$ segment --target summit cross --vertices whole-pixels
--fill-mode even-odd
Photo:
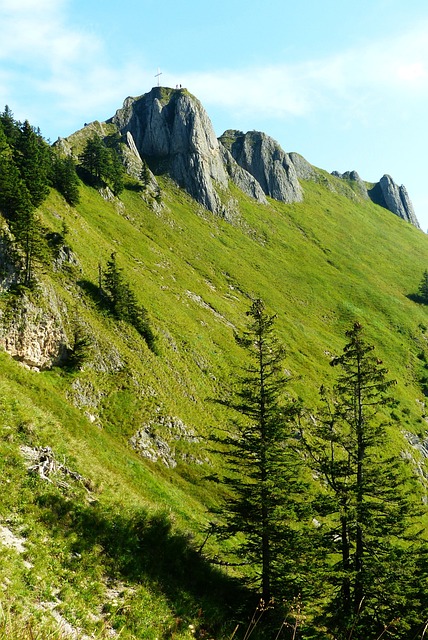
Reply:
[[[159,68],[158,67],[158,72],[159,73],[155,74],[155,78],[157,78],[157,85],[159,88],[160,84],[160,76],[162,75],[162,71],[161,73]]]

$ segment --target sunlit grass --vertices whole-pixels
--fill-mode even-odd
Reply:
[[[45,268],[42,278],[66,304],[69,312],[87,325],[95,341],[94,354],[82,371],[29,371],[0,353],[0,519],[15,535],[26,538],[25,555],[1,547],[0,585],[5,585],[0,621],[0,637],[62,639],[60,631],[48,613],[34,608],[38,601],[57,602],[58,611],[73,626],[102,639],[113,628],[120,638],[191,638],[193,628],[221,640],[231,636],[237,619],[248,621],[238,605],[240,592],[233,579],[238,572],[213,571],[197,551],[204,539],[208,520],[207,507],[219,501],[219,486],[203,479],[221,469],[222,459],[209,451],[207,439],[213,429],[228,424],[226,410],[212,401],[230,387],[243,358],[233,334],[244,326],[251,296],[262,296],[269,311],[277,314],[276,329],[287,349],[286,366],[293,378],[289,388],[310,407],[316,403],[319,385],[331,382],[330,355],[342,351],[345,331],[355,319],[365,324],[367,337],[398,383],[396,418],[390,429],[392,451],[401,452],[403,445],[402,430],[425,432],[424,399],[418,380],[426,373],[427,309],[408,298],[416,290],[428,256],[427,236],[374,204],[347,198],[345,186],[330,179],[336,193],[316,183],[305,183],[305,202],[288,206],[270,200],[269,206],[257,205],[230,186],[241,212],[232,225],[202,209],[168,180],[160,178],[164,208],[156,212],[146,205],[137,192],[125,190],[120,201],[105,202],[95,190],[82,185],[80,205],[73,210],[53,191],[40,212],[47,227],[60,232],[64,221],[69,229],[67,239],[79,263],[72,271],[52,272]],[[89,292],[97,289],[99,263],[103,267],[113,250],[140,303],[146,307],[159,340],[159,355],[153,354],[133,328],[115,321]],[[180,418],[198,437],[197,444],[170,441],[178,459],[175,469],[142,458],[129,446],[129,438],[146,423],[156,421],[156,415]],[[76,483],[64,489],[28,473],[20,446],[49,446],[64,463],[90,481],[91,491]],[[222,552],[216,541],[210,538],[203,552],[212,557]],[[49,303],[39,296],[41,308]]]

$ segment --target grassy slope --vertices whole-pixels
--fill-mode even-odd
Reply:
[[[305,202],[288,206],[272,201],[268,207],[255,204],[231,186],[243,216],[233,226],[202,210],[168,180],[161,181],[165,206],[159,214],[147,207],[136,192],[124,191],[120,202],[105,202],[95,190],[82,186],[82,202],[73,210],[53,191],[40,212],[46,225],[59,232],[64,220],[70,229],[68,241],[80,261],[80,270],[72,276],[44,274],[74,313],[90,327],[97,344],[93,365],[73,375],[56,371],[33,373],[0,354],[2,418],[0,423],[1,483],[0,522],[27,542],[24,556],[0,546],[0,585],[3,591],[3,629],[19,620],[11,636],[18,638],[25,618],[50,619],[40,602],[57,602],[56,611],[77,628],[107,636],[106,624],[122,630],[121,638],[192,637],[187,625],[205,626],[219,639],[224,618],[232,617],[231,587],[226,577],[210,570],[188,545],[192,537],[196,546],[203,542],[207,506],[216,499],[217,489],[201,478],[221,463],[205,450],[204,437],[227,420],[222,409],[209,401],[228,387],[242,355],[233,338],[233,327],[242,328],[250,296],[262,296],[270,310],[278,314],[277,331],[288,348],[288,367],[295,378],[291,388],[311,406],[321,383],[330,380],[329,356],[342,350],[345,331],[356,318],[366,325],[368,336],[398,382],[396,393],[400,401],[391,445],[402,449],[401,428],[423,433],[426,427],[420,402],[424,399],[417,381],[424,374],[427,310],[406,297],[415,292],[427,261],[428,237],[374,204],[345,197],[346,184],[326,177],[337,193],[319,183],[304,183]],[[99,261],[104,264],[113,250],[140,300],[148,310],[159,337],[160,356],[153,355],[133,330],[102,314],[88,293],[88,282],[96,284]],[[175,470],[140,458],[128,445],[128,439],[143,424],[159,416],[177,416],[201,437],[200,443],[175,442],[176,449],[210,461],[213,466],[179,463]],[[91,480],[91,492],[70,480],[68,488],[59,488],[27,474],[19,445],[48,446],[72,468]],[[76,406],[76,386],[86,389],[93,406]],[[50,637],[46,628],[39,620],[31,628],[43,638]],[[210,540],[205,550],[212,554],[218,551]],[[91,423],[84,411],[96,416]]]

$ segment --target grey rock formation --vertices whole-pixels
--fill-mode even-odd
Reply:
[[[224,164],[229,175],[232,180],[242,191],[262,204],[267,204],[267,199],[258,181],[247,171],[240,166],[238,164],[228,150],[220,143],[220,150]]]
[[[315,180],[317,175],[317,174],[314,168],[304,157],[297,153],[293,152],[287,154],[293,165],[295,169],[298,178],[304,180]]]
[[[413,206],[406,189],[403,185],[398,186],[389,175],[385,175],[369,190],[356,171],[348,171],[342,174],[333,170],[332,175],[339,178],[355,182],[361,195],[369,198],[375,203],[387,209],[399,217],[415,226],[415,227],[420,228]]]
[[[216,188],[227,188],[228,177],[223,163],[219,145],[210,121],[201,103],[184,89],[176,90],[157,87],[139,98],[127,98],[123,105],[109,121],[114,123],[124,136],[130,134],[140,156],[145,158],[154,172],[166,172],[193,197],[208,209],[216,213],[222,213],[222,205]]]
[[[301,201],[303,196],[294,165],[291,159],[272,138],[261,132],[243,132],[232,130],[228,130],[220,137],[220,141],[240,166],[248,172],[257,180],[265,194],[277,200],[288,203]]]
[[[337,171],[333,171],[332,174],[334,176],[341,179],[350,181],[353,185],[356,192],[360,194],[363,198],[368,199],[369,197],[367,187],[366,185],[359,175],[356,170],[348,171],[341,174]]]
[[[66,353],[68,342],[65,330],[65,325],[67,321],[67,312],[63,304],[57,298],[53,290],[45,290],[41,287],[41,294],[48,303],[48,308],[43,308],[35,304],[25,296],[21,298],[13,314],[0,314],[0,346],[15,359],[32,368],[42,369],[49,368],[54,364],[59,364]]]
[[[379,203],[401,218],[409,222],[418,228],[421,228],[415,214],[412,204],[407,191],[403,185],[398,186],[389,175],[384,175],[379,182],[381,196],[385,204]]]

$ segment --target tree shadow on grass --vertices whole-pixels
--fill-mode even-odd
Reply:
[[[204,558],[185,534],[174,532],[168,515],[163,513],[150,513],[142,509],[126,513],[94,503],[90,505],[76,504],[62,496],[49,493],[38,497],[37,503],[42,513],[42,519],[54,535],[69,540],[70,554],[82,556],[102,547],[103,553],[103,569],[106,577],[113,580],[125,580],[129,583],[140,583],[148,580],[154,584],[168,600],[172,611],[193,617],[199,610],[204,627],[213,635],[226,624],[235,625],[237,616],[244,615],[249,602],[250,594],[236,579],[230,578]]]
[[[88,280],[79,280],[77,284],[88,296],[95,304],[99,310],[103,311],[107,311],[111,312],[111,306],[110,302],[107,297],[102,291],[99,286]]]
[[[406,297],[410,300],[421,305],[427,306],[427,303],[423,296],[417,293],[411,293],[406,295]]]

